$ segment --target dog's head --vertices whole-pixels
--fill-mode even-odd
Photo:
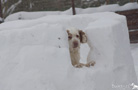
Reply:
[[[74,29],[76,28],[72,28],[67,30],[68,36],[69,47],[72,48],[76,48],[80,47],[80,43],[86,43],[87,42],[87,38],[85,34],[82,30]]]

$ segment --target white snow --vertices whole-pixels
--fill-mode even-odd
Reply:
[[[107,17],[103,17],[106,18],[106,21],[102,19],[101,21],[101,19],[94,22],[90,23],[86,29],[87,34],[89,41],[88,43],[91,48],[91,49],[88,56],[88,61],[94,60],[98,63],[94,66],[97,68],[101,68],[107,70],[104,72],[98,72],[98,74],[95,74],[99,77],[103,77],[104,75],[104,79],[101,81],[100,82],[97,78],[94,82],[96,83],[97,90],[112,90],[113,87],[109,87],[107,86],[111,83],[114,85],[125,85],[123,86],[129,85],[129,83],[137,82],[136,77],[135,71],[134,69],[134,65],[132,61],[133,60],[130,52],[130,48],[129,44],[128,33],[127,25],[125,21],[125,18],[122,17],[111,20],[110,17],[108,20]],[[131,90],[131,88],[127,88],[124,90]],[[102,86],[98,87],[99,83]],[[120,89],[122,88],[118,89],[116,90],[122,90]],[[111,16],[114,17],[116,16]],[[103,71],[102,69],[101,71]],[[106,80],[106,84],[105,82]]]
[[[34,19],[49,15],[72,15],[72,10],[71,8],[65,11],[51,11],[35,12],[24,12],[24,11],[12,14],[8,16],[5,20],[6,21],[21,20],[19,19],[23,20]],[[132,3],[130,3],[123,5],[125,6],[120,6],[117,4],[108,5],[104,5],[99,7],[83,9],[79,8],[76,8],[76,13],[79,14],[90,14],[100,12],[106,12],[111,11],[109,12],[121,11],[134,9],[138,9],[138,3],[136,2]]]
[[[0,90],[124,90],[131,90],[131,87],[123,88],[120,87],[114,88],[113,85],[127,85],[133,83],[137,84],[137,80],[134,68],[133,61],[130,51],[128,35],[128,30],[126,24],[126,17],[110,12],[105,12],[103,13],[87,14],[71,16],[73,15],[55,15],[47,16],[42,18],[30,20],[19,20],[7,22],[0,24]],[[88,43],[81,46],[81,62],[87,62],[87,56],[90,49],[89,58],[90,61],[92,59],[96,61],[96,66],[88,68],[84,67],[79,69],[78,68],[74,68],[71,64],[68,46],[68,41],[67,37],[66,28],[70,27],[75,27],[81,29],[85,31],[88,37]],[[89,50],[88,44],[90,48]]]
[[[137,79],[138,77],[138,44],[131,44],[131,52],[134,60],[134,64],[137,75]]]

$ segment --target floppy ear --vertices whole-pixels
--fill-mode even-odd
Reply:
[[[81,30],[79,30],[80,38],[80,42],[82,43],[86,43],[87,41],[87,37],[85,33]]]
[[[66,31],[69,36],[69,30],[66,30]]]
[[[67,33],[69,33],[69,30],[66,30]]]

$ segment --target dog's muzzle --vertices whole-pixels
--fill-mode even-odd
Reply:
[[[73,48],[77,48],[79,44],[77,43],[79,42],[75,41],[73,43]]]

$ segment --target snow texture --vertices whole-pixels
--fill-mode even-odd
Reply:
[[[134,60],[134,64],[137,76],[138,79],[138,44],[131,44],[131,52]]]
[[[72,15],[72,10],[71,8],[65,11],[49,11],[43,12],[45,11],[41,12],[20,12],[13,14],[9,15],[5,20],[6,21],[21,20],[34,19],[49,15]],[[123,6],[119,6],[118,4],[107,5],[99,6],[101,7],[89,8],[86,9],[76,8],[76,13],[79,14],[90,14],[100,12],[106,12],[111,11],[109,12],[121,11],[134,9],[138,9],[138,5],[136,1],[135,3],[129,3]]]
[[[97,68],[105,68],[105,72],[101,72],[96,74],[98,77],[102,77],[102,79],[100,79],[104,82],[99,81],[98,79],[93,82],[96,82],[97,88],[96,90],[112,90],[113,87],[107,88],[109,84],[112,83],[112,85],[121,85],[125,86],[131,84],[129,83],[137,82],[136,77],[135,71],[134,69],[134,65],[132,61],[133,60],[131,55],[129,43],[128,34],[127,24],[126,23],[125,18],[116,17],[115,20],[107,19],[106,21],[101,19],[94,22],[90,23],[86,29],[87,34],[89,41],[88,43],[91,49],[90,50],[88,57],[88,61],[90,61],[94,60],[98,63],[94,66]],[[127,88],[124,90],[131,90],[131,88]],[[115,87],[115,90],[121,90],[121,88],[117,89]],[[99,83],[102,86],[98,87]],[[109,18],[107,17],[103,16],[105,17],[103,18]],[[114,17],[116,16],[111,16]],[[101,71],[103,71],[102,69]],[[106,80],[106,84],[105,82]]]
[[[133,61],[130,51],[128,34],[128,30],[126,24],[126,17],[110,12],[101,13],[78,15],[73,16],[71,15],[60,15],[47,16],[42,18],[31,20],[21,20],[6,22],[0,25],[0,90],[124,90],[130,90],[133,88],[129,87],[125,88],[121,87],[112,87],[115,85],[129,85],[133,83],[137,84],[137,80],[134,68]],[[84,67],[79,69],[80,68],[74,68],[71,63],[68,46],[68,42],[66,30],[69,27],[75,27],[81,29],[85,31],[88,37],[88,44],[81,45],[81,62],[86,63],[87,59],[87,53],[88,55],[88,60],[96,60],[96,66],[88,68]]]

